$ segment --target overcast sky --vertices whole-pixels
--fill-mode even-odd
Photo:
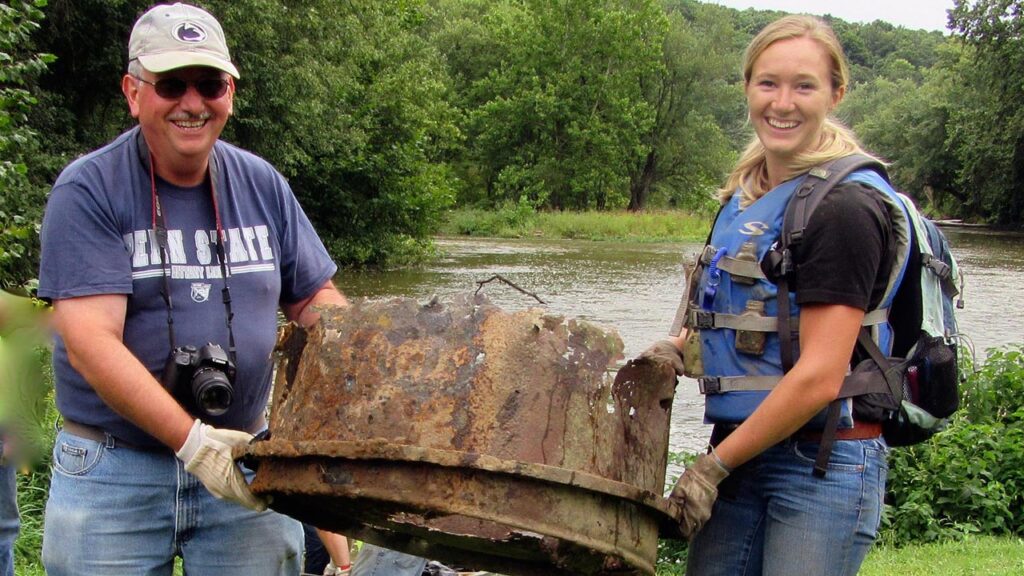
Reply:
[[[953,0],[702,0],[708,3],[713,3],[741,9],[751,8],[820,15],[828,14],[850,22],[871,22],[877,20],[882,20],[911,29],[941,30],[946,32],[947,10],[953,8]]]

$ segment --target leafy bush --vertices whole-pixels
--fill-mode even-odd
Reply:
[[[491,237],[517,237],[525,235],[536,220],[537,215],[533,204],[523,195],[518,202],[506,202],[496,209],[466,209],[452,213],[445,228],[447,232],[460,235]]]
[[[34,144],[36,135],[26,127],[29,111],[37,101],[28,88],[53,60],[52,55],[34,53],[26,48],[30,34],[39,27],[45,0],[36,0],[32,2],[13,2],[8,5],[0,5],[0,188],[3,192],[0,196],[0,287],[21,286],[34,277],[38,259],[38,227],[43,201],[43,189],[30,183],[26,158]]]
[[[925,443],[909,448],[893,450],[889,458],[888,504],[883,539],[894,544],[958,538],[968,534],[1024,534],[1024,429],[1020,426],[1024,418],[1024,346],[991,352],[987,362],[970,377],[963,388],[962,408],[948,429]]]
[[[1024,419],[1024,345],[1015,349],[1011,348],[1002,350],[991,351],[988,360],[969,381],[963,393],[962,413],[965,419],[972,423],[1000,422],[1009,425],[1019,423]]]

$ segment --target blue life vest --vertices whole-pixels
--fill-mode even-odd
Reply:
[[[672,332],[678,334],[680,325],[688,327],[687,347],[683,357],[687,359],[687,375],[697,379],[705,399],[705,423],[739,424],[751,415],[784,374],[778,331],[778,287],[762,273],[760,262],[779,240],[788,203],[808,175],[803,174],[778,186],[744,209],[740,207],[741,195],[738,191],[719,213],[707,246],[697,258],[684,311],[678,317]],[[876,309],[867,311],[863,324],[869,328],[873,339],[886,355],[891,351],[893,332],[887,320],[888,309],[905,270],[910,248],[910,234],[906,210],[899,196],[885,180],[872,170],[858,170],[842,180],[862,182],[881,192],[893,223],[897,252],[884,296]],[[846,398],[842,404],[839,427],[848,428],[853,425],[851,398]],[[790,292],[790,323],[795,334],[799,326],[799,308]],[[808,424],[820,428],[825,423],[825,410]],[[699,349],[699,359],[691,358]],[[799,353],[794,345],[794,357]]]

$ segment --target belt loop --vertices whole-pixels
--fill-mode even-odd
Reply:
[[[116,441],[114,437],[110,434],[104,431],[105,440],[104,444],[106,449],[116,449]]]

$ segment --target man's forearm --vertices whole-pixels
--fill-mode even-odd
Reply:
[[[101,298],[61,301],[55,303],[56,327],[63,339],[72,365],[95,390],[102,400],[112,409],[172,449],[177,450],[185,440],[193,420],[124,344],[121,337],[123,323],[118,316],[119,304],[114,296]]]
[[[319,314],[314,307],[321,305],[327,305],[348,306],[348,302],[345,296],[334,286],[333,282],[329,280],[311,296],[299,302],[282,306],[286,318],[297,323],[302,326],[307,328],[313,325],[319,318]]]

